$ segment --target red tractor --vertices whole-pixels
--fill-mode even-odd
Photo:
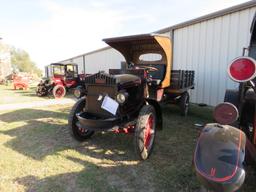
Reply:
[[[46,66],[45,70],[46,74],[45,75],[46,77],[41,80],[37,87],[36,94],[39,96],[44,96],[51,95],[51,94],[56,98],[61,98],[65,96],[66,92],[67,91],[71,89],[75,88],[80,84],[81,80],[80,76],[78,74],[78,68],[77,64],[71,63],[66,64],[58,63],[53,63],[47,66]]]
[[[27,77],[15,75],[13,77],[13,84],[14,90],[18,89],[27,90],[29,86],[29,78]]]

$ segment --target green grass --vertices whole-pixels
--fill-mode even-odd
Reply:
[[[23,103],[35,101],[42,101],[52,99],[54,99],[53,96],[42,97],[38,97],[36,94],[36,85],[31,85],[29,89],[27,90],[14,90],[12,85],[7,86],[3,85],[0,85],[0,105],[3,104],[4,104]],[[70,93],[68,93],[66,97],[71,97],[72,99],[73,95]]]
[[[211,108],[204,107],[192,106],[190,114],[187,118],[180,116],[179,109],[175,106],[169,105],[163,107],[164,120],[164,130],[157,132],[155,147],[152,154],[149,159],[143,162],[136,160],[133,148],[133,135],[129,135],[108,133],[97,133],[88,141],[80,143],[71,138],[69,132],[67,125],[67,116],[71,106],[53,106],[45,108],[25,109],[0,112],[0,191],[8,192],[19,191],[37,191],[41,192],[50,191],[54,192],[71,191],[81,192],[84,191],[105,191],[109,192],[128,191],[172,191],[176,192],[181,191],[189,191],[187,192],[199,191],[200,187],[192,168],[192,161],[193,151],[199,131],[194,126],[195,123],[204,123],[212,121],[211,116]],[[256,186],[255,181],[255,172],[251,170],[242,191],[254,191]]]
[[[13,86],[9,85],[10,86],[0,85],[0,104],[20,103],[35,101],[41,101],[46,99],[41,97],[36,96],[36,87],[34,86],[30,87],[30,89],[26,90],[15,90],[14,91]]]

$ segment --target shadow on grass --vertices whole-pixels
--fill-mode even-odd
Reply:
[[[0,115],[1,120],[8,123],[11,122],[25,120],[25,125],[11,129],[0,131],[0,133],[13,137],[2,145],[6,146],[17,152],[40,162],[47,156],[60,155],[60,151],[66,151],[64,158],[84,167],[83,171],[60,174],[42,179],[31,175],[13,180],[26,187],[26,191],[122,191],[126,189],[144,191],[151,191],[152,185],[148,184],[151,177],[145,177],[143,169],[136,160],[133,150],[133,139],[132,135],[119,135],[111,133],[97,133],[89,140],[85,142],[79,143],[71,138],[66,122],[63,124],[63,119],[67,118],[67,112],[57,112],[29,109],[24,109]],[[88,160],[77,158],[68,153],[69,150],[75,151]],[[58,166],[58,160],[55,165]],[[138,180],[137,177],[143,179]],[[145,169],[150,170],[150,168]]]
[[[4,145],[22,154],[39,161],[43,160],[46,156],[55,155],[60,155],[60,151],[65,151],[64,158],[69,161],[82,166],[82,170],[75,172],[69,172],[55,175],[44,178],[39,178],[32,175],[16,179],[13,181],[26,187],[26,191],[122,191],[190,191],[192,192],[199,191],[200,187],[192,170],[192,164],[193,150],[197,139],[198,133],[194,126],[195,121],[208,122],[211,118],[211,109],[192,106],[189,117],[184,117],[180,116],[179,110],[173,106],[163,106],[164,130],[156,133],[156,141],[154,151],[148,160],[143,162],[136,161],[133,148],[133,135],[127,135],[108,133],[97,133],[89,140],[85,142],[79,143],[71,138],[66,122],[65,124],[62,119],[67,119],[68,108],[61,112],[56,112],[40,110],[20,110],[10,113],[1,115],[0,119],[6,122],[13,122],[9,119],[16,121],[26,119],[26,125],[13,129],[0,132],[13,137],[11,140],[7,141]],[[77,158],[66,151],[73,150],[79,154]],[[61,166],[57,160],[55,166]],[[245,184],[254,185],[250,181]],[[243,191],[249,191],[247,186]]]
[[[102,167],[98,165],[84,161],[73,158],[74,162],[80,164],[84,167],[82,171],[60,174],[41,179],[32,175],[20,178],[14,180],[14,182],[26,187],[26,192],[43,191],[58,192],[71,191],[82,192],[86,191],[91,192],[97,192],[101,191],[108,192],[134,191],[148,192],[149,191],[155,191],[153,187],[149,182],[146,177],[142,174],[135,175],[134,173],[136,168],[137,167],[133,165],[129,166],[125,165],[113,167]],[[125,181],[124,177],[120,177],[125,174],[130,174],[133,181],[129,180]],[[139,180],[136,176],[141,177]],[[120,176],[116,173],[122,174]],[[145,182],[149,184],[145,185]],[[123,171],[123,173],[120,172]]]
[[[90,155],[96,158],[104,158],[112,160],[117,156],[124,156],[126,150],[130,154],[133,154],[132,140],[132,136],[126,135],[118,135],[110,133],[97,133],[89,140],[80,144],[71,138],[67,124],[67,120],[63,123],[68,117],[67,113],[69,109],[65,109],[64,112],[58,112],[35,109],[22,109],[0,115],[1,121],[8,123],[23,122],[24,125],[11,129],[5,130],[1,130],[0,133],[14,137],[9,141],[7,141],[4,145],[22,154],[37,160],[41,160],[47,156],[58,153],[60,151],[68,149],[74,149],[81,153],[90,153]],[[128,155],[126,158],[135,156],[132,155]],[[93,145],[93,149],[88,149]],[[111,154],[107,152],[111,150]],[[134,160],[133,158],[128,160]]]
[[[134,152],[133,141],[133,135],[128,135],[108,133],[97,133],[88,141],[81,143],[76,142],[71,137],[66,123],[61,123],[54,119],[67,119],[67,111],[62,112],[58,112],[30,109],[24,109],[0,115],[0,119],[5,122],[26,121],[26,124],[11,130],[1,131],[1,133],[14,137],[8,141],[4,145],[22,154],[39,161],[50,155],[58,155],[59,152],[71,149],[90,159],[95,159],[95,162],[70,156],[66,156],[67,160],[83,165],[85,169],[76,173],[67,173],[49,177],[42,179],[31,176],[20,178],[16,181],[21,184],[27,187],[28,191],[52,191],[47,189],[54,189],[53,191],[79,191],[79,185],[86,189],[85,191],[105,191],[104,188],[98,188],[100,183],[106,182],[107,191],[119,191],[115,189],[135,191],[157,191],[158,188],[161,191],[169,191],[169,189],[173,189],[177,191],[187,188],[187,191],[194,191],[198,186],[191,169],[191,163],[193,147],[198,134],[193,127],[192,122],[197,118],[193,117],[184,118],[180,116],[178,110],[173,107],[163,107],[164,130],[157,133],[155,148],[149,160],[142,163],[137,162]],[[110,166],[105,162],[111,161]],[[55,165],[58,166],[58,161]],[[69,190],[70,186],[73,189]]]
[[[56,118],[67,119],[67,114],[66,114],[62,112],[49,111],[45,110],[35,109],[20,109],[18,110],[17,110],[1,114],[0,115],[0,120],[4,122],[10,123],[14,122],[23,121],[33,120],[41,118]]]

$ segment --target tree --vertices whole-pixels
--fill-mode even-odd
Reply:
[[[32,62],[29,55],[25,50],[14,48],[16,47],[12,47],[11,50],[11,62],[13,66],[13,68],[17,68],[18,70],[22,72],[26,72],[30,73],[35,74],[38,76],[42,76],[42,72],[36,65],[33,61]]]

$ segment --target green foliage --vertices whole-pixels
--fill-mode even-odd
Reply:
[[[14,68],[16,68],[20,71],[22,72],[26,72],[30,73],[35,74],[38,76],[41,76],[42,74],[42,72],[36,65],[33,61],[32,62],[29,55],[25,50],[14,48],[16,47],[12,47],[11,50],[11,62]]]

